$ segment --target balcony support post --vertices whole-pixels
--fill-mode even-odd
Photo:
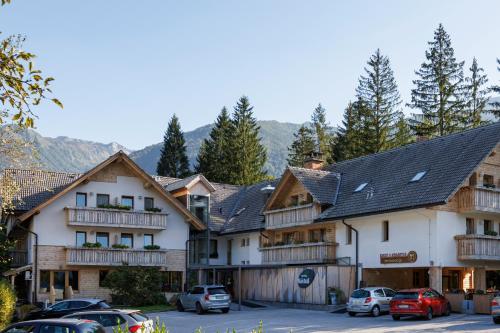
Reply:
[[[484,267],[474,267],[473,274],[473,287],[477,292],[477,290],[481,290],[485,291],[486,289],[486,271]]]

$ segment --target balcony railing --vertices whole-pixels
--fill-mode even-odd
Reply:
[[[66,207],[67,217],[67,221],[69,225],[80,226],[121,227],[130,228],[153,229],[162,230],[166,229],[167,223],[167,214],[158,212],[136,211],[130,211],[114,209],[83,207]]]
[[[13,268],[21,267],[27,265],[28,261],[27,263],[28,252],[24,250],[13,250],[9,252],[12,259],[10,266]]]
[[[336,243],[322,242],[320,243],[311,243],[276,246],[259,248],[262,253],[262,263],[267,264],[289,264],[320,263],[335,262],[335,251]]]
[[[124,265],[124,264],[132,266],[167,266],[167,261],[166,250],[153,250],[131,249],[96,248],[68,247],[66,249],[66,263],[72,265],[117,266]]]
[[[500,237],[475,234],[471,234],[469,235],[461,235],[455,236],[457,243],[457,260],[500,260]]]
[[[464,213],[469,212],[487,212],[500,213],[500,190],[496,189],[492,189],[477,187],[465,187],[460,190],[458,197],[458,201],[459,211]]]
[[[318,217],[320,213],[320,209],[317,205],[313,204],[307,204],[309,205],[304,205],[273,210],[271,210],[264,212],[265,216],[266,224],[266,229],[274,229],[290,227],[306,224],[312,223],[314,219]]]

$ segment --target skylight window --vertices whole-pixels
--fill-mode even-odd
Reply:
[[[411,182],[415,182],[419,181],[426,175],[427,171],[420,171],[422,172],[418,172],[410,181]]]
[[[363,183],[359,185],[354,191],[355,192],[359,192],[363,190],[366,186],[368,183]]]

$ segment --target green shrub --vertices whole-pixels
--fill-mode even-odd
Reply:
[[[113,243],[112,248],[119,249],[125,249],[129,248],[129,246],[124,244],[114,244]]]
[[[130,206],[116,205],[99,205],[98,208],[110,209],[127,210],[131,210],[131,208]]]
[[[83,242],[83,247],[90,248],[100,248],[102,247],[101,243],[98,242],[94,243],[89,242],[85,242],[84,244]]]
[[[5,280],[0,280],[0,330],[2,330],[9,325],[13,316],[15,311],[16,297],[15,293],[10,284]]]
[[[149,250],[159,250],[160,248],[160,246],[155,244],[153,245],[148,245],[144,246],[144,249]]]
[[[150,208],[146,208],[145,211],[152,212],[161,212],[162,210],[162,209],[157,207],[154,207]]]
[[[484,232],[485,235],[496,236],[499,234],[495,231],[491,230],[488,230]]]

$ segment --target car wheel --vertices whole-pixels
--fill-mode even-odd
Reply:
[[[184,308],[180,300],[179,299],[176,303],[176,307],[179,312],[184,312],[185,309]]]
[[[380,309],[378,305],[376,305],[372,308],[371,312],[371,315],[374,317],[378,317],[380,314]]]
[[[400,320],[400,316],[398,315],[392,315],[393,320],[397,321]]]
[[[349,316],[354,317],[356,316],[356,313],[351,311],[352,312],[348,312]]]
[[[196,304],[196,312],[198,315],[202,315],[205,312],[202,307],[200,303],[198,301]]]
[[[500,324],[500,317],[493,317],[493,322],[496,324]]]
[[[451,307],[449,303],[446,305],[446,309],[443,315],[445,316],[449,316],[451,312]]]
[[[230,309],[228,308],[225,308],[221,309],[222,313],[226,314],[227,313],[228,313]]]
[[[425,318],[427,320],[431,320],[433,317],[432,307],[431,309],[430,306],[427,310],[427,312]]]

